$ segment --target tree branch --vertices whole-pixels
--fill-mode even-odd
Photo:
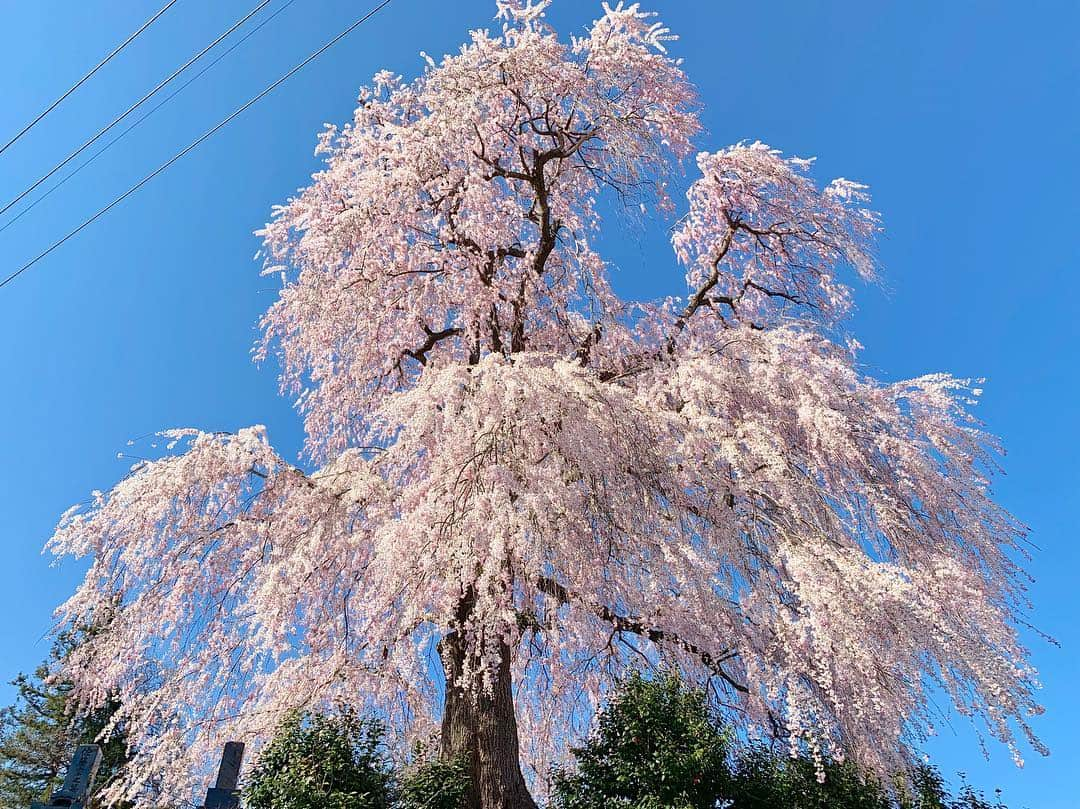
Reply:
[[[415,349],[407,349],[402,352],[402,356],[409,356],[416,360],[422,365],[426,365],[428,360],[427,353],[431,350],[441,341],[450,337],[462,335],[464,331],[460,328],[450,328],[435,332],[425,325],[423,329],[427,336],[425,342]]]
[[[722,660],[715,658],[712,654],[673,632],[646,626],[640,619],[619,615],[605,605],[588,605],[595,615],[613,626],[616,631],[637,635],[646,639],[656,645],[673,644],[700,660],[704,666],[726,682],[739,693],[749,694],[748,687],[738,682],[725,672],[721,665]],[[569,590],[551,577],[539,577],[536,581],[537,590],[556,600],[560,605],[567,605],[573,600],[577,600]]]

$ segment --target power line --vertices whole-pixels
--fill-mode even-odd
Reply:
[[[17,196],[0,209],[0,215],[4,214],[12,207],[23,199],[94,143],[101,137],[193,64],[261,10],[273,0],[261,0],[261,2],[246,15],[235,23],[208,45],[164,79],[70,154]]]
[[[204,142],[241,114],[336,44],[390,3],[392,0],[383,0],[379,4],[351,25],[248,101],[236,109],[228,116],[123,193],[56,242],[27,262],[0,282],[0,288],[5,286],[91,224]]]
[[[164,6],[71,87],[47,108],[43,111],[0,148],[0,155],[17,141],[91,77],[101,68],[111,60],[169,9],[177,0],[170,0]]]
[[[115,144],[217,64],[295,2],[295,0],[286,0],[286,2],[265,18],[235,42],[216,56],[212,60],[163,99],[148,110],[120,133],[78,166],[3,224],[0,228],[0,234],[12,225],[94,161]]]

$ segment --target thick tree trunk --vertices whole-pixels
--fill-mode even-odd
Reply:
[[[501,643],[499,666],[490,692],[475,684],[465,683],[463,674],[466,660],[465,644],[458,634],[452,633],[442,640],[440,650],[447,685],[442,723],[441,742],[443,756],[447,758],[461,756],[467,761],[472,779],[466,802],[467,809],[538,809],[528,790],[520,768],[518,732],[513,702],[509,647]]]

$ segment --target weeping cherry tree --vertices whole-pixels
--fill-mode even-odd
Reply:
[[[351,124],[320,135],[325,167],[261,229],[267,272],[283,279],[279,296],[263,317],[258,357],[278,357],[283,390],[296,397],[307,439],[300,466],[276,454],[260,426],[231,433],[169,430],[166,450],[63,518],[50,545],[55,554],[90,558],[86,579],[59,613],[68,624],[103,626],[67,663],[84,710],[115,700],[134,758],[112,796],[164,801],[186,792],[224,738],[267,739],[284,716],[343,700],[375,710],[407,739],[437,737],[444,757],[464,756],[471,778],[469,808],[528,809],[569,734],[629,667],[665,667],[704,687],[739,729],[776,738],[821,762],[846,758],[885,775],[904,766],[939,719],[929,697],[945,693],[956,710],[1015,751],[1020,737],[1042,750],[1029,727],[1037,684],[1015,626],[1026,607],[1019,550],[1025,529],[990,498],[998,448],[967,411],[979,389],[943,373],[884,384],[860,370],[857,343],[840,338],[851,301],[846,279],[874,279],[879,225],[864,186],[847,180],[815,183],[811,163],[754,142],[699,154],[684,206],[668,196],[669,180],[694,153],[700,103],[679,62],[666,53],[669,31],[635,6],[608,7],[584,35],[565,43],[544,19],[545,0],[499,0],[500,32],[475,31],[458,53],[427,63],[415,81],[382,71],[362,93]],[[619,298],[596,246],[604,198],[638,222],[672,227],[671,298],[640,302]]]

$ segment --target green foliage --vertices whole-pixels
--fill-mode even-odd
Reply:
[[[16,702],[0,711],[0,807],[27,807],[33,801],[45,801],[62,783],[75,748],[80,744],[100,743],[97,738],[107,725],[117,706],[111,705],[91,716],[79,717],[74,716],[70,683],[53,679],[52,674],[80,641],[82,633],[72,633],[57,638],[48,661],[41,664],[32,675],[21,674],[12,683],[17,689]],[[96,784],[98,790],[110,780],[127,759],[126,741],[121,734],[115,734],[102,744],[103,758]]]
[[[649,680],[636,673],[623,684],[597,718],[596,727],[585,744],[573,750],[576,766],[553,773],[552,809],[894,809],[1007,809],[997,794],[991,801],[963,781],[957,795],[952,795],[937,769],[927,766],[915,769],[892,791],[849,764],[825,763],[825,781],[820,783],[812,761],[792,758],[761,745],[735,745],[729,732],[710,711],[704,692],[686,688],[674,674]],[[296,714],[284,722],[251,769],[243,795],[245,809],[463,809],[469,773],[465,761],[444,761],[417,747],[410,764],[398,773],[388,760],[384,725],[342,706],[333,715]],[[94,741],[106,724],[114,707],[89,718],[71,718],[71,686],[48,676],[78,642],[68,635],[58,641],[48,662],[14,682],[19,692],[16,703],[0,712],[0,806],[19,808],[44,799],[60,782],[76,745]],[[106,742],[98,784],[106,783],[125,761],[127,747],[121,734]]]
[[[853,765],[830,763],[824,764],[825,780],[820,782],[813,762],[805,758],[793,759],[786,755],[779,755],[762,746],[749,746],[732,758],[730,789],[724,797],[731,801],[731,809],[880,809],[1007,809],[998,795],[993,802],[964,782],[954,797],[937,768],[926,765],[915,768],[891,790]]]
[[[309,713],[293,715],[282,724],[274,738],[260,754],[249,776],[243,792],[243,802],[246,809],[462,809],[468,782],[467,768],[463,761],[445,761],[428,755],[423,746],[415,749],[412,763],[399,772],[394,770],[387,756],[384,725],[375,719],[360,717],[350,708],[341,707],[332,715]]]
[[[961,773],[961,788],[956,796],[951,795],[939,771],[935,767],[923,766],[913,771],[908,783],[901,791],[899,806],[903,809],[1007,809],[1001,798],[1001,792],[997,789],[993,802],[967,783]]]
[[[1006,809],[998,794],[992,802],[964,782],[956,796],[952,795],[937,770],[927,765],[913,770],[892,790],[850,764],[824,763],[825,781],[820,781],[814,763],[806,758],[793,758],[762,745],[734,745],[725,727],[710,713],[704,693],[684,688],[678,678],[667,674],[651,681],[636,673],[620,688],[597,719],[596,727],[586,744],[573,750],[576,768],[553,773],[553,808],[558,809],[791,809]]]
[[[404,769],[399,778],[398,797],[395,809],[463,809],[469,778],[466,762],[461,759],[448,761],[428,755],[424,747],[419,747],[414,752],[413,763]]]
[[[554,806],[567,809],[714,809],[717,796],[725,792],[728,774],[725,767],[729,737],[710,714],[704,693],[685,689],[677,677],[671,674],[650,682],[636,673],[625,683],[598,718],[595,732],[584,746],[573,750],[577,765],[576,771],[557,771],[554,775]]]
[[[850,764],[825,764],[825,781],[820,783],[814,763],[806,758],[792,759],[786,755],[778,755],[763,746],[749,746],[734,756],[730,764],[732,774],[730,790],[726,796],[737,809],[775,809],[780,806],[795,809],[893,809],[894,805],[887,790],[874,779],[866,777]]]
[[[248,778],[243,794],[244,805],[250,809],[389,809],[392,805],[393,772],[385,751],[385,727],[376,720],[360,717],[350,709],[342,707],[333,715],[295,714],[284,722],[273,739],[260,754]]]
[[[21,675],[11,683],[17,688],[16,702],[0,714],[0,806],[28,806],[32,800],[44,800],[62,781],[65,768],[74,748],[73,731],[68,727],[70,720],[66,715],[67,689],[63,685],[51,686],[46,683],[49,668],[43,663],[31,676]]]

